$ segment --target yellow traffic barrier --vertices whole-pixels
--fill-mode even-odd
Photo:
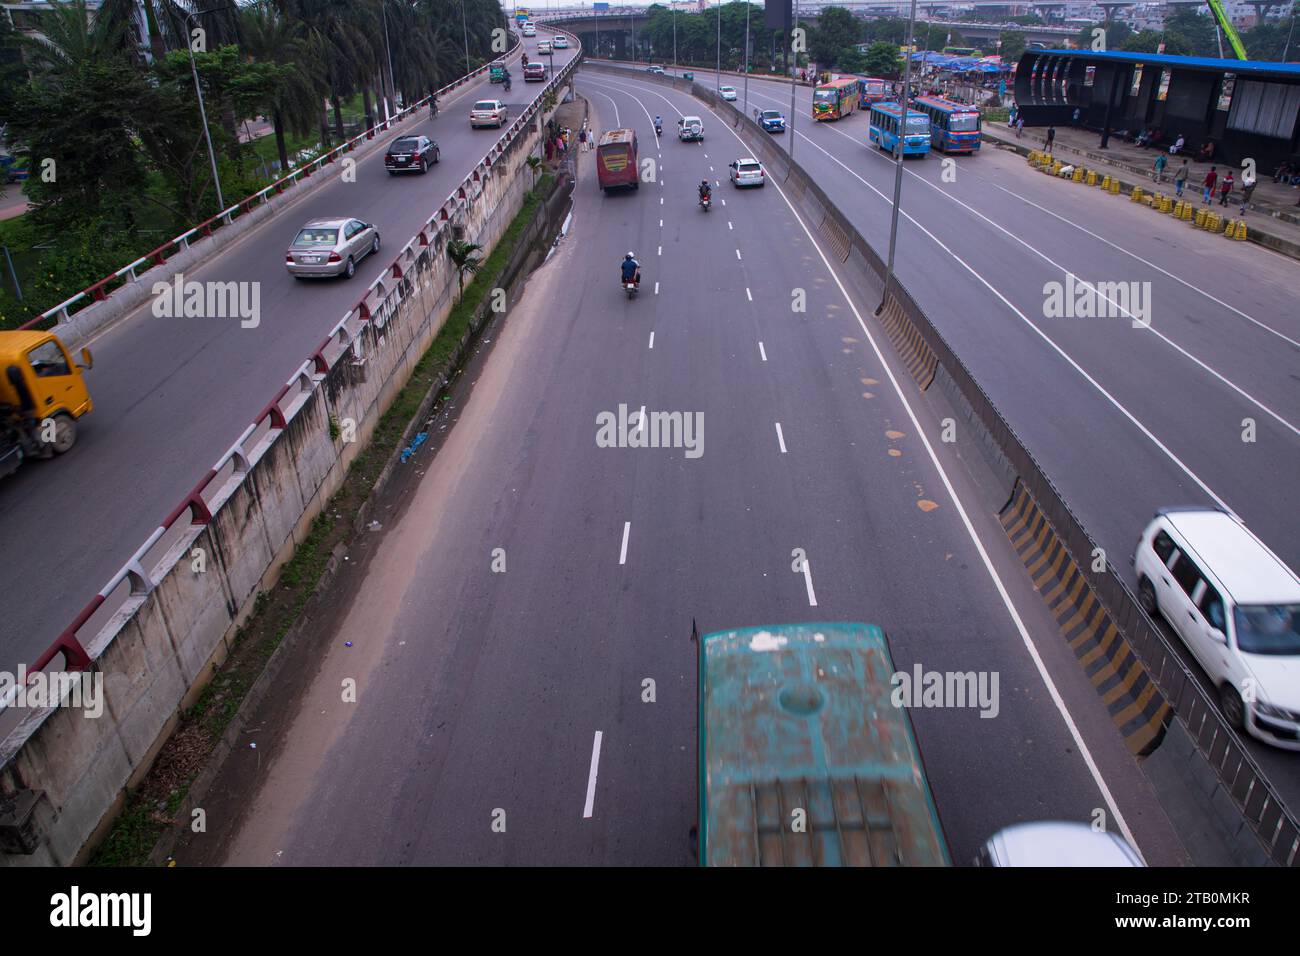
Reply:
[[[1228,238],[1232,238],[1235,236],[1237,225],[1237,221],[1232,219],[1228,219],[1223,230],[1223,235]]]
[[[1120,183],[1118,179],[1112,179],[1110,187],[1110,193],[1113,195],[1118,195],[1120,192]]]
[[[1095,186],[1097,183],[1097,173],[1092,170],[1087,170],[1085,182],[1087,186]]]
[[[1072,175],[1072,181],[1076,183],[1083,182],[1085,170],[1080,166],[1077,165]]]
[[[1058,160],[1053,160],[1051,167],[1051,174],[1054,176],[1059,176],[1060,172],[1064,165],[1065,164]]]
[[[1110,177],[1108,174],[1103,177],[1103,179],[1100,187],[1104,190],[1108,190],[1110,186]]]
[[[1182,214],[1180,218],[1185,221],[1192,221],[1195,216],[1195,209],[1190,201],[1184,201]]]
[[[1204,228],[1209,211],[1203,208],[1201,209],[1197,209],[1195,213],[1194,224],[1194,228]]]
[[[1233,235],[1233,239],[1240,241],[1248,239],[1246,221],[1243,219],[1238,221],[1236,230]]]
[[[1143,198],[1143,188],[1140,186],[1134,186],[1130,194],[1130,201],[1136,203],[1141,202]]]

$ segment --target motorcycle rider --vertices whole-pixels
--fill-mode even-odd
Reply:
[[[711,200],[711,187],[707,180],[702,180],[698,188],[699,200],[702,203],[707,200]]]
[[[621,265],[622,275],[622,280],[624,283],[631,281],[639,286],[640,278],[640,266],[634,256],[633,252],[628,251]]]
[[[504,90],[508,93],[511,89],[511,76],[508,70],[506,70],[504,76],[503,80],[504,86]]]
[[[430,119],[436,117],[438,113],[438,104],[436,94],[431,94],[429,101]]]
[[[657,137],[662,135],[662,120],[660,116],[656,115],[654,119],[654,125]]]

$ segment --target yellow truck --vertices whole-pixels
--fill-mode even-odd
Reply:
[[[51,457],[66,452],[75,444],[78,420],[93,409],[93,404],[82,372],[91,368],[93,363],[89,349],[81,349],[82,365],[75,362],[60,339],[48,331],[20,331],[0,331],[0,479],[12,473],[27,459]]]

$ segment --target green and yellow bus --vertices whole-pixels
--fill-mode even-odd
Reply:
[[[885,635],[878,626],[850,623],[812,623],[720,631],[698,637],[698,824],[694,835],[701,866],[939,866],[951,863],[906,710],[891,703],[893,665]]]
[[[812,116],[814,120],[831,120],[838,119],[855,111],[859,101],[859,83],[856,78],[842,77],[817,86],[814,91],[812,105]]]

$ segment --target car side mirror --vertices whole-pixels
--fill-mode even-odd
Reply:
[[[1226,644],[1226,637],[1223,631],[1218,628],[1212,627],[1209,630],[1209,636],[1218,643]]]
[[[79,365],[79,367],[88,370],[93,369],[93,358],[89,348],[83,348],[81,351],[81,356],[84,364]]]

